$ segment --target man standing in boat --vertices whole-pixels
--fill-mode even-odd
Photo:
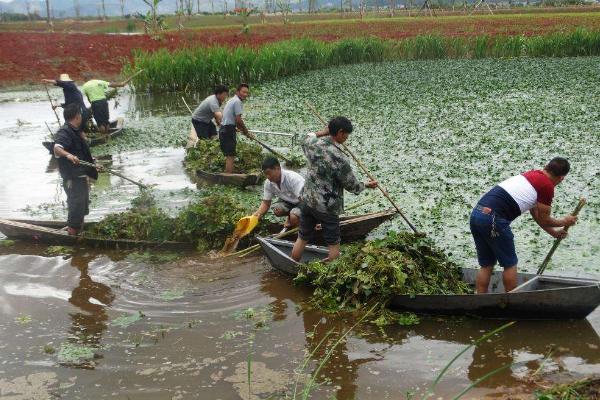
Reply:
[[[199,139],[213,139],[217,134],[217,127],[221,125],[223,115],[221,111],[221,106],[224,102],[229,94],[229,88],[224,85],[217,85],[213,94],[204,99],[192,114],[192,123],[196,137],[192,137],[194,145]]]
[[[54,153],[58,160],[59,171],[63,181],[63,186],[67,196],[68,213],[67,230],[70,235],[78,235],[82,229],[85,215],[89,214],[89,189],[88,178],[97,179],[98,173],[95,168],[80,165],[80,159],[93,164],[94,161],[84,135],[80,128],[82,116],[78,104],[70,104],[64,107],[63,115],[66,122],[58,131],[55,136]]]
[[[330,121],[327,128],[316,133],[308,134],[301,146],[307,159],[307,170],[306,181],[301,194],[301,214],[299,234],[291,255],[294,260],[299,261],[306,245],[312,238],[316,225],[320,223],[325,241],[328,246],[328,255],[327,260],[332,260],[338,257],[340,253],[340,226],[339,215],[343,212],[344,202],[344,189],[357,195],[366,188],[374,189],[378,186],[378,182],[370,180],[365,183],[359,182],[353,172],[349,161],[339,146],[346,141],[353,130],[350,120],[344,117],[336,117]]]
[[[299,226],[301,213],[299,206],[300,200],[300,195],[305,182],[304,178],[299,174],[290,170],[282,169],[278,160],[272,156],[267,156],[262,163],[262,169],[267,179],[264,181],[264,194],[260,206],[254,214],[260,219],[265,215],[271,206],[273,197],[277,197],[278,201],[273,205],[272,210],[274,214],[279,217],[287,217],[284,226],[285,230]]]
[[[55,109],[58,107],[64,107],[70,104],[77,104],[80,108],[82,119],[82,129],[84,129],[91,115],[84,102],[83,95],[73,80],[71,80],[68,74],[61,74],[58,80],[46,79],[41,79],[45,83],[49,83],[62,88],[64,97],[64,103],[59,105],[52,104],[52,108]]]
[[[234,162],[236,154],[237,138],[236,130],[241,131],[245,136],[252,137],[248,131],[242,118],[243,110],[243,103],[249,95],[249,88],[248,84],[242,83],[237,86],[236,93],[226,104],[223,111],[223,117],[219,133],[220,148],[225,157],[225,173],[234,173]]]
[[[82,87],[83,92],[86,96],[91,105],[92,113],[98,127],[99,132],[103,134],[107,134],[109,130],[109,109],[107,95],[108,88],[116,88],[123,87],[129,83],[133,78],[135,76],[133,76],[122,82],[111,82],[95,79],[87,81]]]
[[[506,292],[510,291],[517,286],[517,266],[518,260],[515,249],[514,237],[509,224],[524,212],[530,211],[533,218],[540,227],[555,238],[564,238],[568,233],[563,228],[574,225],[577,221],[577,217],[569,215],[562,218],[552,218],[551,213],[551,208],[555,187],[564,180],[570,169],[569,161],[563,158],[555,157],[541,170],[533,170],[509,178],[494,187],[481,198],[473,210],[470,217],[470,229],[474,239],[480,269],[477,274],[476,283],[477,293],[487,293],[490,280],[494,265],[498,262],[503,269],[503,282]]]

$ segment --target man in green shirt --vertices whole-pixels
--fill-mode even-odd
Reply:
[[[107,134],[109,126],[109,112],[108,101],[106,97],[106,93],[109,88],[115,88],[122,87],[128,84],[134,76],[122,82],[112,82],[100,80],[95,80],[97,79],[87,81],[82,87],[82,91],[86,96],[91,105],[93,115],[99,130],[103,134]]]

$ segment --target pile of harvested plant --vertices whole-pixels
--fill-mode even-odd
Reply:
[[[382,326],[395,321],[399,322],[407,317],[384,310],[385,305],[395,295],[438,294],[462,294],[471,293],[470,287],[462,281],[459,267],[449,259],[447,255],[433,244],[432,240],[421,234],[390,232],[384,237],[385,238],[342,246],[342,256],[332,262],[326,263],[318,261],[300,265],[300,269],[295,281],[299,283],[306,283],[314,286],[314,293],[311,299],[312,304],[327,312],[351,311],[365,309],[367,304],[381,304],[381,311],[373,322]]]
[[[146,191],[132,201],[132,207],[126,211],[107,215],[86,233],[92,236],[113,239],[124,239],[146,241],[175,241],[197,243],[197,249],[203,251],[219,248],[223,243],[226,237],[232,233],[238,220],[250,211],[249,205],[239,201],[226,190],[220,189],[210,189],[200,197],[178,211],[174,217],[170,215],[158,206],[152,192]]]
[[[199,140],[195,147],[187,149],[184,162],[187,170],[194,172],[198,170],[215,173],[224,171],[225,165],[225,158],[220,148],[219,142],[215,140]],[[235,173],[255,173],[260,172],[263,158],[261,147],[255,144],[242,141],[238,141],[236,148]]]

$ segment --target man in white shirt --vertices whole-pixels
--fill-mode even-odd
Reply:
[[[286,220],[284,224],[284,228],[288,229],[299,226],[301,212],[299,206],[300,198],[300,194],[304,185],[304,178],[299,174],[293,171],[282,169],[278,160],[271,156],[267,156],[262,164],[262,169],[267,179],[265,181],[263,198],[259,207],[254,215],[261,219],[265,215],[271,206],[273,197],[277,197],[278,201],[273,204],[272,209],[273,213],[279,217],[287,216]]]

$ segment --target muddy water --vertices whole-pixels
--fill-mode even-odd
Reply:
[[[224,263],[190,254],[181,254],[177,261],[153,263],[143,257],[120,252],[100,252],[77,249],[71,257],[46,255],[46,247],[20,243],[0,251],[0,396],[23,399],[81,398],[172,399],[200,398],[205,399],[266,398],[292,392],[296,381],[307,354],[313,354],[305,372],[313,371],[326,352],[315,348],[332,328],[328,347],[356,322],[350,317],[333,317],[320,314],[303,304],[310,292],[293,285],[289,279],[271,271],[262,257]],[[330,360],[320,372],[312,398],[363,399],[402,398],[408,393],[423,392],[448,361],[471,341],[502,323],[498,321],[429,317],[416,326],[381,329],[363,325],[354,329],[333,351]],[[466,398],[499,397],[533,390],[526,378],[539,370],[536,376],[553,381],[600,372],[600,314],[598,310],[586,320],[567,322],[520,322],[501,335],[463,354],[435,390],[437,397],[448,398],[501,365],[512,364],[510,368],[481,383]],[[40,142],[45,135],[43,121],[52,122],[53,115],[45,103],[43,91],[8,95],[0,107],[0,215],[43,218],[64,216],[58,176]],[[192,184],[181,170],[182,150],[165,148],[121,153],[112,157],[112,168],[155,185],[166,205],[182,205]],[[131,127],[146,118],[185,112],[174,99],[122,98],[111,115],[125,115]],[[118,178],[103,176],[95,185],[93,218],[125,206],[138,189]],[[72,359],[76,351],[83,357]],[[248,364],[251,377],[248,389]]]

